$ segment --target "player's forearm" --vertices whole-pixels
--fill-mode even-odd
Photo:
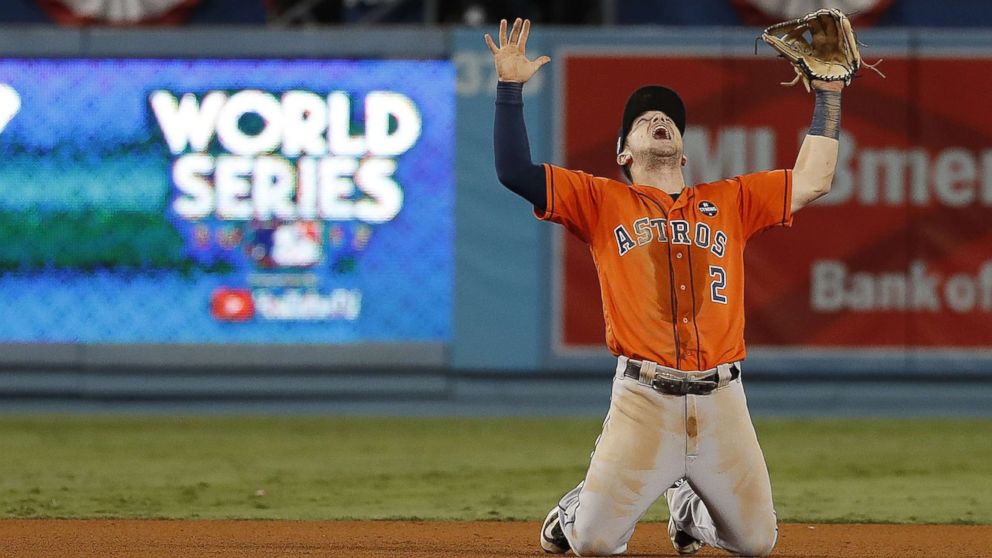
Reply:
[[[817,89],[815,106],[811,126],[803,142],[793,169],[793,212],[829,192],[835,171],[839,148],[841,94],[837,91],[828,91]]]
[[[494,127],[494,142],[495,164],[498,178],[507,188],[531,202],[537,210],[543,211],[547,203],[545,172],[543,165],[536,165],[532,162],[523,114],[522,84],[501,82],[497,85],[497,92]]]

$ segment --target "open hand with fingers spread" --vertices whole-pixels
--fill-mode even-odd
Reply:
[[[507,21],[501,19],[499,33],[499,44],[498,48],[489,34],[485,34],[484,38],[494,57],[498,77],[500,81],[526,83],[540,67],[552,60],[547,56],[541,56],[534,60],[528,60],[525,54],[525,50],[530,28],[530,21],[517,18],[514,22],[508,39],[507,34]]]

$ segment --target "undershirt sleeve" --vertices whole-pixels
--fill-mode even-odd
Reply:
[[[494,128],[494,145],[495,165],[498,179],[507,188],[530,202],[538,212],[545,212],[547,204],[546,177],[544,166],[532,163],[523,113],[522,83],[498,82],[497,89]]]

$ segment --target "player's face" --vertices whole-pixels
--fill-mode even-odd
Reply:
[[[663,111],[647,111],[634,120],[629,131],[626,144],[633,157],[644,156],[670,158],[679,162],[683,151],[682,137],[675,123]]]

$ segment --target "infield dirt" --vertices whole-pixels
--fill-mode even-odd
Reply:
[[[192,557],[319,556],[411,558],[432,557],[545,556],[537,544],[538,523],[528,522],[252,521],[126,520],[1,520],[0,525],[0,551],[4,557]],[[774,557],[992,557],[992,525],[889,525],[789,524],[780,526],[780,538]],[[664,522],[639,525],[626,556],[676,556],[666,536]],[[724,556],[728,554],[707,548],[699,556]]]

